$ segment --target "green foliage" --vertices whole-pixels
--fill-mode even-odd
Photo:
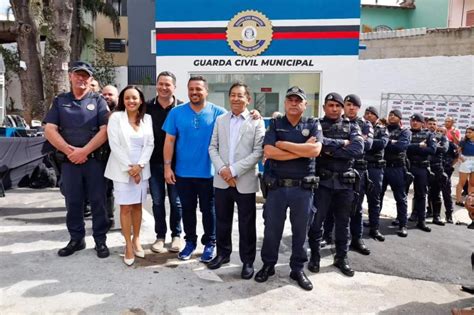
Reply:
[[[88,45],[88,48],[93,50],[95,53],[95,60],[92,64],[95,70],[94,78],[99,82],[101,86],[110,85],[115,85],[115,72],[112,53],[106,52],[104,48],[104,41],[96,39],[93,43]]]
[[[5,82],[8,83],[11,79],[12,74],[17,74],[19,71],[19,64],[20,60],[19,55],[17,50],[11,50],[6,48],[2,46],[0,46],[0,54],[2,55],[5,66]]]

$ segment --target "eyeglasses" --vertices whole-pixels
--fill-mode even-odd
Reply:
[[[199,117],[201,116],[197,115],[194,115],[193,118],[193,125],[195,129],[199,129],[200,125],[200,121]]]

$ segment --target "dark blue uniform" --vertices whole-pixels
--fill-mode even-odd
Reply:
[[[409,145],[407,149],[407,157],[410,163],[410,171],[414,177],[414,187],[413,210],[417,216],[418,223],[425,222],[426,206],[426,199],[428,187],[430,170],[429,169],[430,164],[429,159],[436,151],[436,145],[433,139],[433,135],[428,129],[418,129],[420,130],[411,129],[412,135],[411,143]],[[421,143],[426,143],[425,147],[420,146]]]
[[[406,160],[406,151],[411,141],[411,131],[398,125],[388,125],[387,129],[389,133],[389,141],[385,149],[384,155],[386,162],[386,168],[384,172],[381,200],[381,208],[382,206],[384,194],[388,185],[390,185],[396,202],[398,223],[400,228],[407,226],[407,202],[406,177],[407,173]]]
[[[430,167],[431,171],[434,175],[434,178],[430,181],[428,197],[428,208],[431,212],[433,216],[434,221],[439,221],[442,204],[441,195],[441,191],[442,187],[448,183],[448,177],[444,170],[444,159],[447,152],[449,148],[449,142],[446,136],[437,132],[434,137],[434,140],[436,144],[436,151],[434,155],[430,159]]]
[[[374,127],[374,136],[372,148],[366,152],[365,158],[368,164],[367,163],[369,178],[372,183],[372,189],[369,193],[366,189],[366,192],[368,205],[369,223],[371,230],[379,230],[379,217],[381,209],[381,199],[384,171],[386,163],[384,159],[384,151],[389,141],[389,136],[386,127],[380,123],[376,123]]]
[[[443,160],[443,164],[444,170],[448,178],[447,184],[442,187],[442,192],[443,198],[446,214],[446,221],[453,224],[452,217],[453,209],[452,192],[452,188],[451,177],[454,171],[454,167],[453,165],[454,161],[458,158],[459,154],[456,145],[452,142],[448,140],[448,149],[445,155]]]
[[[304,246],[308,225],[313,215],[313,191],[302,187],[301,182],[304,177],[315,175],[315,158],[298,158],[293,160],[279,161],[270,159],[266,162],[268,167],[265,171],[275,180],[275,188],[269,189],[263,213],[265,229],[261,255],[264,265],[273,266],[277,263],[280,243],[286,218],[287,207],[290,207],[290,220],[292,228],[292,254],[290,258],[290,266],[292,271],[301,271],[307,259],[307,254]],[[270,145],[275,146],[276,141],[286,141],[296,143],[305,143],[311,136],[316,137],[318,142],[322,142],[322,132],[318,120],[311,118],[302,118],[298,124],[294,127],[284,115],[283,117],[271,120],[269,128],[266,132],[263,145]]]
[[[353,176],[348,173],[356,174],[352,169],[354,162],[354,157],[363,155],[364,143],[360,128],[346,119],[341,118],[334,120],[325,117],[320,120],[324,138],[323,142],[322,153],[317,159],[317,174],[320,178],[319,188],[315,191],[315,199],[314,204],[316,208],[316,215],[311,225],[308,235],[311,252],[311,261],[319,266],[320,254],[320,245],[322,238],[322,227],[330,209],[332,209],[335,220],[335,231],[336,259],[343,259],[347,256],[349,233],[349,223],[354,195],[354,183],[348,183],[347,176]],[[344,140],[349,140],[351,144],[344,146]],[[346,175],[346,179],[342,178]]]
[[[79,241],[85,237],[84,204],[86,199],[90,200],[93,224],[93,236],[96,243],[104,243],[106,239],[106,234],[108,227],[108,220],[105,207],[106,191],[106,184],[104,174],[106,161],[99,160],[93,152],[86,162],[82,164],[74,164],[67,161],[61,164],[62,187],[66,202],[67,213],[66,224],[72,240]],[[44,123],[50,123],[58,126],[58,131],[68,144],[77,147],[83,147],[92,139],[102,126],[107,124],[108,111],[106,102],[99,94],[90,92],[82,100],[76,100],[73,94],[69,92],[58,95],[55,99],[51,108],[44,119]]]

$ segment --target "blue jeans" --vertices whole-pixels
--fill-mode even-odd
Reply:
[[[209,243],[216,244],[216,215],[214,205],[214,195],[213,178],[189,178],[176,176],[176,185],[178,193],[182,206],[182,214],[185,236],[185,240],[197,244],[197,236],[196,232],[197,218],[196,214],[198,198],[199,200],[199,207],[202,214],[202,221],[204,233],[201,239],[202,244],[205,245]]]
[[[165,190],[165,185],[168,193],[168,197],[170,205],[170,215],[169,224],[172,237],[179,237],[181,233],[181,226],[182,208],[180,200],[178,196],[176,185],[165,184],[164,176],[164,164],[151,164],[151,177],[149,181],[149,187],[153,202],[152,208],[155,221],[155,231],[157,239],[165,239],[167,231],[166,217],[165,200],[166,193]]]

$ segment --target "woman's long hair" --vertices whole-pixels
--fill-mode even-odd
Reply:
[[[129,85],[122,90],[119,95],[118,102],[117,106],[115,107],[114,112],[119,111],[125,111],[126,109],[124,102],[124,96],[126,91],[130,89],[134,89],[138,91],[141,102],[141,104],[138,110],[138,112],[137,119],[135,123],[139,125],[141,120],[142,120],[146,112],[146,107],[145,98],[143,93],[140,88],[134,85]]]

